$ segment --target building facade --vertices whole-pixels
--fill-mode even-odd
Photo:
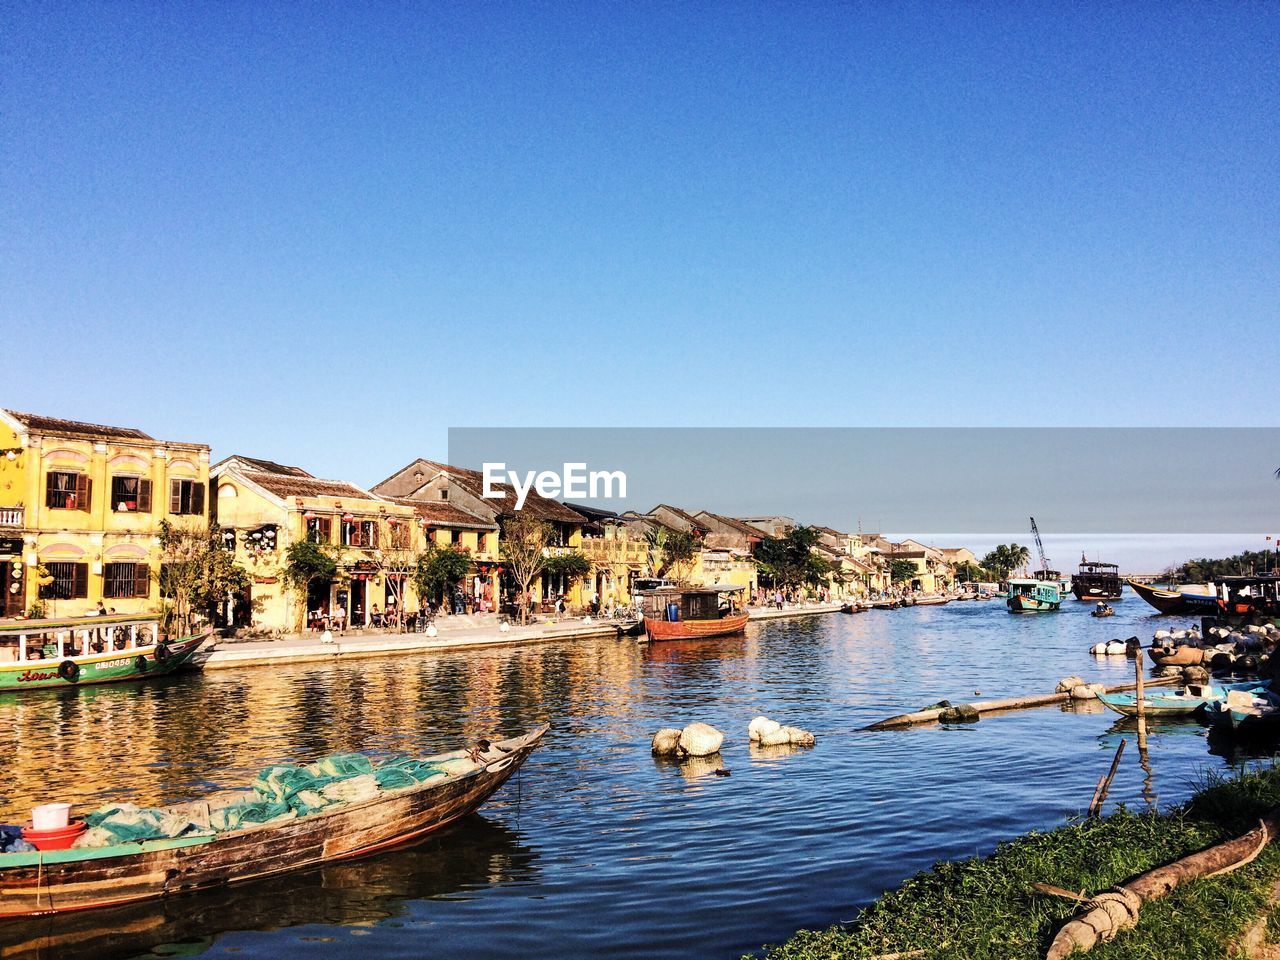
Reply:
[[[206,528],[208,517],[209,446],[203,444],[157,440],[141,431],[0,409],[0,580],[3,584],[0,617],[31,615],[73,616],[96,613],[99,604],[123,614],[156,612],[160,609],[161,523]]]

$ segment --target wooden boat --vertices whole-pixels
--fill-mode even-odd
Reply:
[[[1273,736],[1280,731],[1280,696],[1265,687],[1229,692],[1224,700],[1205,705],[1205,717],[1220,728],[1227,728],[1234,734],[1245,737],[1258,736]]]
[[[1136,593],[1162,614],[1185,615],[1212,615],[1218,612],[1217,597],[1211,592],[1199,592],[1188,589],[1178,590],[1164,590],[1142,584],[1131,579],[1126,582]]]
[[[892,598],[883,598],[885,599],[871,600],[869,606],[874,609],[881,609],[894,610],[898,609],[902,606],[902,602],[898,599]]]
[[[1082,554],[1078,572],[1071,577],[1071,591],[1078,600],[1084,601],[1113,600],[1122,598],[1123,584],[1117,564],[1095,561],[1088,561],[1086,556]]]
[[[1263,681],[1244,681],[1234,683],[1218,684],[1189,684],[1185,687],[1156,693],[1148,693],[1143,700],[1144,713],[1154,716],[1188,716],[1202,710],[1210,703],[1225,702],[1232,690],[1251,691],[1266,688]],[[1109,694],[1099,694],[1097,699],[1110,709],[1125,716],[1137,716],[1138,703],[1135,691]]]
[[[1057,584],[1030,578],[1017,578],[1009,581],[1009,593],[1006,604],[1010,613],[1056,612],[1061,606],[1061,596]]]
[[[1100,604],[1099,607],[1091,612],[1091,616],[1098,618],[1110,617],[1115,615],[1115,610],[1104,604]]]
[[[854,614],[866,612],[870,607],[856,602],[842,604],[839,612],[846,614]]]
[[[95,908],[157,898],[270,876],[360,856],[414,841],[476,810],[519,769],[549,728],[543,726],[526,735],[493,744],[473,770],[453,777],[382,792],[371,799],[330,808],[302,817],[251,826],[223,833],[95,847],[0,854],[0,917],[19,917]],[[441,760],[467,756],[466,750],[429,759]]]
[[[158,616],[113,616],[26,620],[0,625],[0,692],[83,685],[141,679],[170,674],[187,664],[212,631],[168,641],[161,636]]]
[[[1153,646],[1147,649],[1151,659],[1157,666],[1191,666],[1200,664],[1205,660],[1206,651],[1211,655],[1213,651],[1208,651],[1202,648],[1188,644],[1183,644],[1172,647]]]
[[[663,587],[651,590],[638,591],[637,596],[641,599],[646,635],[650,641],[687,639],[724,636],[742,633],[748,621],[748,614],[738,606],[738,595],[746,588],[739,585],[717,585],[709,587]]]
[[[944,596],[935,595],[915,598],[912,602],[912,605],[917,606],[943,605],[950,602],[955,598]]]

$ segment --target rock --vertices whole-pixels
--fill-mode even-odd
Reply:
[[[978,721],[980,717],[978,710],[969,704],[961,704],[942,711],[938,718],[941,723],[965,723]]]
[[[784,728],[779,725],[778,729],[761,734],[758,742],[761,746],[768,747],[773,747],[790,745],[791,741],[789,732]]]
[[[1075,687],[1086,682],[1080,677],[1075,675],[1062,678],[1055,689],[1055,693],[1068,693]]]
[[[665,728],[658,731],[652,739],[651,750],[654,755],[663,756],[669,756],[676,755],[679,751],[679,743],[681,736],[681,731],[673,728]]]
[[[1075,700],[1085,700],[1096,699],[1098,693],[1105,692],[1105,686],[1099,683],[1087,684],[1082,684],[1078,685],[1070,691],[1071,698]]]
[[[679,748],[685,755],[696,757],[705,757],[713,755],[719,751],[723,740],[723,734],[710,725],[702,723],[694,723],[685,727],[679,737]]]
[[[750,722],[748,730],[749,734],[749,740],[752,742],[760,742],[763,735],[780,729],[781,725],[777,722],[763,716],[758,716]]]
[[[1188,666],[1182,669],[1182,678],[1184,683],[1191,684],[1198,684],[1207,683],[1210,678],[1210,674],[1209,670],[1202,666]]]
[[[813,734],[800,728],[792,727],[782,727],[782,731],[788,735],[789,741],[792,745],[798,746],[813,747],[816,741]]]

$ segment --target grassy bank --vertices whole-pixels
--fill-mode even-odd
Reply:
[[[1040,882],[1088,894],[1100,892],[1145,871],[1256,827],[1260,815],[1280,803],[1280,769],[1272,768],[1206,784],[1189,803],[1166,814],[1118,812],[1106,818],[1075,823],[1047,833],[1033,833],[1000,845],[990,857],[942,863],[913,877],[869,906],[850,924],[821,931],[802,931],[785,943],[766,949],[768,960],[826,960],[922,950],[920,960],[1030,960],[1042,957],[1055,932],[1077,909],[1075,902],[1034,892],[1031,884]],[[1272,890],[1280,876],[1280,846],[1272,844],[1251,864],[1225,876],[1192,882],[1143,908],[1139,926],[1087,955],[1098,960],[1187,960],[1236,956],[1231,945],[1261,916],[1267,915],[1274,939],[1280,940],[1280,912],[1273,918]]]

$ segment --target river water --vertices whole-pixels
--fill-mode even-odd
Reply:
[[[422,958],[734,958],[807,928],[850,919],[861,906],[935,860],[990,852],[997,841],[1032,828],[1050,828],[1082,812],[1126,727],[1097,703],[993,715],[976,724],[871,733],[864,724],[944,698],[958,701],[1050,691],[1059,676],[1074,673],[1113,684],[1133,679],[1132,660],[1089,656],[1091,643],[1180,625],[1127,594],[1115,618],[1095,620],[1073,600],[1058,614],[1010,616],[998,601],[753,623],[744,638],[640,646],[632,640],[594,640],[355,662],[189,674],[153,682],[0,698],[0,822],[21,822],[33,802],[62,798],[85,810],[111,799],[153,803],[244,785],[264,765],[353,749],[428,754],[491,734],[513,735],[546,720],[553,726],[544,746],[480,814],[417,847],[282,879],[116,910],[0,926],[0,945],[28,944],[22,955],[55,957]],[[1148,776],[1131,744],[1111,794],[1112,803],[1169,805],[1184,799],[1206,771],[1226,768],[1194,723],[1162,727],[1152,736]],[[712,776],[709,763],[676,765],[649,756],[653,731],[698,720],[727,732],[720,763],[732,776]],[[759,713],[815,732],[812,750],[757,751],[747,744],[747,722]]]

